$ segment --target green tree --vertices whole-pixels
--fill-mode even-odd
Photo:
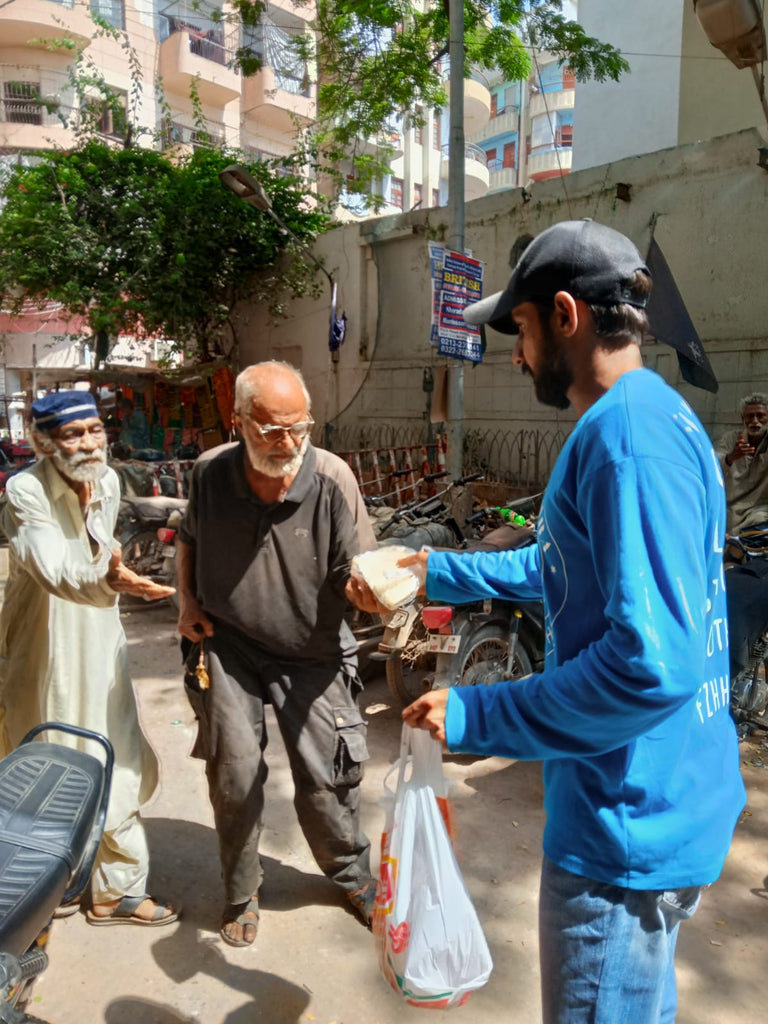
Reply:
[[[364,192],[375,177],[385,173],[392,149],[384,140],[394,128],[397,117],[408,111],[412,123],[418,123],[415,109],[442,108],[447,104],[446,85],[442,71],[449,48],[450,3],[460,0],[433,0],[425,4],[404,0],[317,0],[316,39],[295,41],[309,60],[313,46],[319,71],[318,120],[305,142],[324,171],[333,173],[341,160],[352,160],[357,187]],[[465,77],[472,68],[499,69],[507,81],[525,79],[532,73],[531,53],[546,50],[572,69],[577,79],[616,80],[630,67],[618,50],[587,35],[578,23],[566,20],[559,0],[463,0],[465,37]],[[378,154],[373,157],[365,143],[372,138],[379,140]],[[308,0],[293,0],[295,6],[305,6]]]
[[[237,304],[245,299],[264,300],[278,313],[283,294],[301,295],[318,287],[314,279],[315,267],[267,215],[244,203],[221,185],[218,175],[230,160],[226,153],[204,147],[175,163],[154,150],[130,147],[114,149],[92,139],[73,152],[52,151],[41,156],[36,166],[16,168],[4,185],[0,229],[0,298],[6,308],[19,309],[24,300],[61,302],[70,315],[84,317],[97,340],[99,357],[104,358],[119,332],[140,337],[159,334],[170,340],[176,349],[203,361],[219,354],[231,355],[238,335]],[[267,191],[275,211],[297,237],[308,245],[328,220],[293,179],[278,177],[264,164],[257,162],[246,165]]]

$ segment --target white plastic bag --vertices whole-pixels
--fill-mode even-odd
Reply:
[[[440,744],[427,732],[403,726],[400,758],[392,770],[399,769],[395,793],[385,785],[386,824],[383,833],[379,890],[372,924],[381,968],[390,985],[413,1005],[439,1009],[463,1004],[472,992],[486,983],[493,967],[485,937],[461,876],[446,826],[448,810]],[[411,774],[406,779],[406,762],[411,762]]]

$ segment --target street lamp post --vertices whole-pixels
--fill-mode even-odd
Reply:
[[[465,195],[464,178],[465,156],[464,116],[464,0],[451,0],[449,23],[449,58],[450,62],[449,103],[450,132],[449,139],[449,179],[448,202],[449,235],[448,248],[462,254],[465,247]],[[464,360],[452,358],[448,367],[447,410],[448,459],[450,476],[455,480],[462,475],[463,461],[463,416]]]

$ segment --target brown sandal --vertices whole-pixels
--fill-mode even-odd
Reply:
[[[124,896],[109,915],[97,915],[91,910],[86,911],[86,919],[89,924],[96,926],[106,926],[130,924],[147,927],[161,927],[179,920],[181,911],[161,899],[146,894],[139,896]],[[135,912],[146,899],[152,900],[157,905],[152,918],[139,917]]]

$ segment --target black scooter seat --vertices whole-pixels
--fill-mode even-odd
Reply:
[[[20,956],[48,922],[61,901],[71,876],[79,866],[96,822],[103,784],[104,769],[100,761],[85,752],[45,742],[24,743],[0,762],[0,950]]]

